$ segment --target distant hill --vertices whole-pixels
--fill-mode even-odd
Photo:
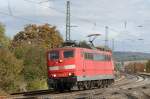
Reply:
[[[130,61],[133,60],[131,61],[136,60],[148,60],[149,59],[150,61],[150,53],[134,52],[123,52],[117,51],[112,54],[115,56],[113,56],[117,61],[121,61],[121,60],[126,61]]]

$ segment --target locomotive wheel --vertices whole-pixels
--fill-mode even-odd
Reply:
[[[98,89],[99,85],[99,81],[96,81],[96,86]]]
[[[77,83],[78,90],[81,90],[81,86],[78,84]]]
[[[78,82],[77,85],[78,89],[81,90],[82,90],[83,86],[82,82]]]
[[[107,84],[105,79],[104,82],[104,88],[106,88],[106,84]]]
[[[113,78],[112,83],[113,84],[115,82]]]
[[[87,82],[86,80],[84,83],[83,81],[83,88],[84,90],[88,89]]]
[[[101,88],[104,88],[105,84],[104,86],[105,83],[103,79],[102,81]]]
[[[106,79],[108,80],[104,80],[90,81],[86,81],[78,82],[77,85],[78,89],[81,90],[91,89],[96,87],[97,88],[106,88],[113,83],[113,80],[110,80]]]
[[[111,85],[111,83],[109,79],[108,81],[108,85]]]
[[[94,81],[91,81],[91,89],[94,88]]]
[[[109,83],[108,82],[110,81],[106,80],[106,88],[108,88]]]
[[[104,88],[107,88],[108,86],[108,81],[106,80],[104,80]]]
[[[83,86],[84,90],[89,89],[91,89],[91,81],[85,81],[84,83],[83,81]]]
[[[88,81],[87,84],[87,88],[90,89],[91,89],[91,81]]]
[[[102,84],[100,79],[98,82],[98,88],[102,88],[101,87]]]

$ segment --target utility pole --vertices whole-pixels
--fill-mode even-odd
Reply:
[[[67,1],[67,6],[66,19],[66,41],[70,41],[70,1]]]
[[[114,53],[115,47],[115,39],[112,39],[112,50]]]
[[[127,26],[127,21],[125,21],[124,23],[124,27],[126,30]]]
[[[108,47],[108,28],[109,30],[108,26],[105,26],[105,47]]]

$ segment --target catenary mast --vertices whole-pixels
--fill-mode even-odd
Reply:
[[[67,6],[66,19],[66,41],[70,41],[70,1],[67,1]]]

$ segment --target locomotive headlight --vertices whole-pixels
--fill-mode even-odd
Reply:
[[[53,77],[56,77],[56,74],[54,74]]]
[[[63,61],[64,60],[59,60],[59,63],[62,63]]]
[[[71,74],[73,73],[69,73],[69,76],[73,75]]]

